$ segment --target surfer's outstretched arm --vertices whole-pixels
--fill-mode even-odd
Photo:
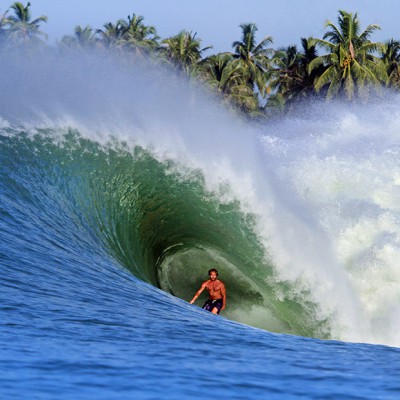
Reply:
[[[188,303],[193,304],[203,291],[206,288],[207,282],[208,281],[204,282],[203,283],[200,288],[196,293],[193,298],[193,299]]]

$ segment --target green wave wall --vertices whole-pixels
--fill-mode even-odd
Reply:
[[[5,160],[27,175],[27,189],[37,200],[37,207],[51,207],[51,201],[62,202],[71,219],[81,221],[86,228],[85,234],[93,238],[123,266],[140,279],[185,300],[190,300],[211,267],[217,268],[227,288],[228,304],[224,317],[272,331],[293,333],[308,336],[329,337],[329,323],[316,318],[316,305],[309,301],[307,292],[295,297],[293,289],[294,282],[281,282],[275,278],[273,261],[259,240],[256,230],[257,215],[243,212],[239,200],[227,201],[224,193],[230,190],[229,186],[221,186],[216,193],[208,191],[201,171],[188,168],[171,160],[160,161],[148,150],[112,139],[105,145],[84,138],[75,130],[56,131],[39,129],[35,134],[3,128],[1,139],[1,151]],[[200,298],[196,304],[200,305],[204,298]]]

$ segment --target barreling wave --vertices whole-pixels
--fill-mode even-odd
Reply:
[[[47,225],[57,224],[58,229],[68,228],[72,230],[65,238],[73,237],[75,226],[68,223],[67,219],[80,221],[86,232],[80,233],[79,242],[93,246],[93,236],[97,244],[137,277],[185,300],[189,300],[203,279],[209,266],[217,267],[229,290],[229,307],[226,317],[271,330],[314,336],[328,336],[327,322],[315,320],[314,304],[287,298],[291,287],[274,282],[274,268],[255,231],[255,214],[242,212],[238,200],[223,200],[229,187],[221,187],[218,193],[207,190],[202,171],[180,166],[171,160],[160,161],[148,151],[139,146],[130,149],[123,144],[114,140],[105,146],[84,138],[75,130],[56,132],[50,129],[27,133],[3,128],[0,144],[3,164],[2,176],[8,176],[2,191],[12,190],[15,186],[21,187],[21,202],[33,215],[49,209]],[[59,215],[60,220],[54,220],[54,213]],[[76,246],[72,241],[67,247]],[[281,300],[277,300],[279,291]]]
[[[344,108],[338,104],[308,106],[303,114],[257,130],[222,109],[199,89],[151,64],[141,63],[133,65],[94,55],[50,55],[38,57],[11,56],[0,58],[0,87],[4,88],[0,101],[1,212],[3,217],[2,229],[17,233],[13,213],[22,213],[34,224],[39,218],[44,229],[48,229],[56,246],[78,254],[80,248],[97,256],[111,257],[138,278],[184,300],[192,297],[210,266],[217,267],[228,289],[229,302],[223,316],[264,329],[315,337],[396,344],[399,321],[394,304],[400,300],[399,279],[395,261],[400,253],[398,221],[400,210],[396,202],[399,176],[397,159],[398,137],[397,97],[393,96],[379,105]],[[29,258],[35,258],[33,245]]]

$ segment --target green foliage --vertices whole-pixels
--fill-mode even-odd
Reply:
[[[385,66],[388,77],[388,86],[395,89],[400,89],[400,42],[393,39],[389,39],[385,44],[381,52],[381,57],[383,62]]]
[[[241,62],[233,57],[232,53],[221,53],[207,58],[200,64],[201,70],[200,77],[210,89],[222,97],[225,103],[229,104],[235,108],[248,113],[258,111],[258,102],[257,97],[253,90],[248,84],[249,78],[243,70],[243,66]]]
[[[69,46],[67,47],[72,47],[84,49],[92,48],[95,44],[95,33],[90,26],[82,27],[78,25],[74,30],[74,36],[64,36],[61,41],[62,45]]]
[[[322,65],[310,72],[308,67],[312,61],[317,58],[317,51],[312,38],[301,38],[302,50],[300,53],[296,46],[290,46],[285,49],[281,49],[277,51],[271,61],[271,77],[269,81],[269,88],[274,94],[271,95],[268,102],[270,107],[277,107],[288,111],[296,107],[302,100],[315,96],[314,83],[316,77],[323,73],[326,68]]]
[[[338,27],[329,21],[325,26],[329,29],[322,39],[314,39],[315,44],[328,51],[328,53],[314,59],[309,66],[309,72],[322,66],[326,67],[323,73],[316,77],[314,86],[317,93],[326,88],[326,99],[337,97],[351,101],[357,99],[367,100],[371,93],[377,94],[388,78],[384,62],[374,54],[384,49],[383,44],[371,42],[369,38],[375,30],[380,29],[378,25],[369,25],[362,33],[358,16],[339,10]]]
[[[190,76],[191,72],[202,59],[202,53],[211,48],[209,47],[201,48],[201,40],[196,38],[196,33],[192,35],[192,32],[182,31],[175,36],[162,41],[162,46],[160,49],[160,54],[175,65],[176,65],[179,70],[184,71],[186,75]]]
[[[134,14],[114,22],[108,22],[100,29],[77,26],[73,35],[64,36],[58,45],[60,49],[71,48],[85,50],[92,49],[113,49],[123,54],[128,65],[139,58],[150,57],[175,69],[188,79],[200,82],[219,98],[224,104],[248,117],[268,116],[290,112],[305,100],[313,98],[340,99],[344,101],[366,101],[379,95],[382,87],[400,90],[400,42],[392,39],[384,43],[372,42],[370,38],[381,27],[369,24],[363,32],[357,15],[340,10],[337,25],[327,21],[324,38],[302,38],[300,51],[295,45],[275,50],[269,47],[273,42],[272,37],[266,35],[259,43],[256,36],[258,29],[254,23],[240,25],[241,37],[232,43],[233,52],[224,52],[204,57],[205,52],[213,47],[202,47],[197,34],[184,30],[172,37],[160,39],[154,26],[144,24],[144,17]],[[0,46],[12,47],[42,44],[47,35],[40,30],[42,24],[48,21],[46,16],[32,18],[30,3],[15,2],[4,12],[0,13]]]
[[[42,38],[47,40],[47,34],[41,31],[40,28],[41,23],[47,22],[47,17],[43,15],[34,19],[32,17],[30,9],[31,4],[29,1],[26,6],[19,2],[14,2],[4,14],[0,16],[0,39],[2,39],[1,44],[5,45],[7,44],[11,46],[30,43],[31,46],[33,43],[38,44],[42,43]]]
[[[252,89],[257,88],[261,96],[265,96],[267,91],[267,87],[266,83],[268,75],[268,54],[272,53],[271,49],[266,47],[273,42],[272,37],[268,36],[264,37],[260,43],[257,43],[255,35],[258,29],[255,24],[242,24],[240,26],[242,30],[242,40],[233,42],[232,46],[235,50],[234,57],[239,60],[243,71],[247,78],[248,84]]]

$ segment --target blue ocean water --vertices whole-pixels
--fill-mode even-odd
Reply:
[[[199,92],[193,91],[160,70],[138,67],[134,73],[95,58],[45,58],[28,60],[2,59],[0,85],[4,90],[0,100],[0,347],[0,394],[1,398],[163,399],[219,397],[233,399],[395,399],[399,397],[398,282],[396,263],[398,252],[398,140],[396,106],[384,115],[379,108],[344,111],[339,106],[328,114],[323,110],[257,130],[257,135],[232,115],[226,115]],[[221,316],[214,316],[187,302],[197,289],[210,265],[217,267],[228,291],[228,308]],[[168,77],[168,88],[159,86]]]

